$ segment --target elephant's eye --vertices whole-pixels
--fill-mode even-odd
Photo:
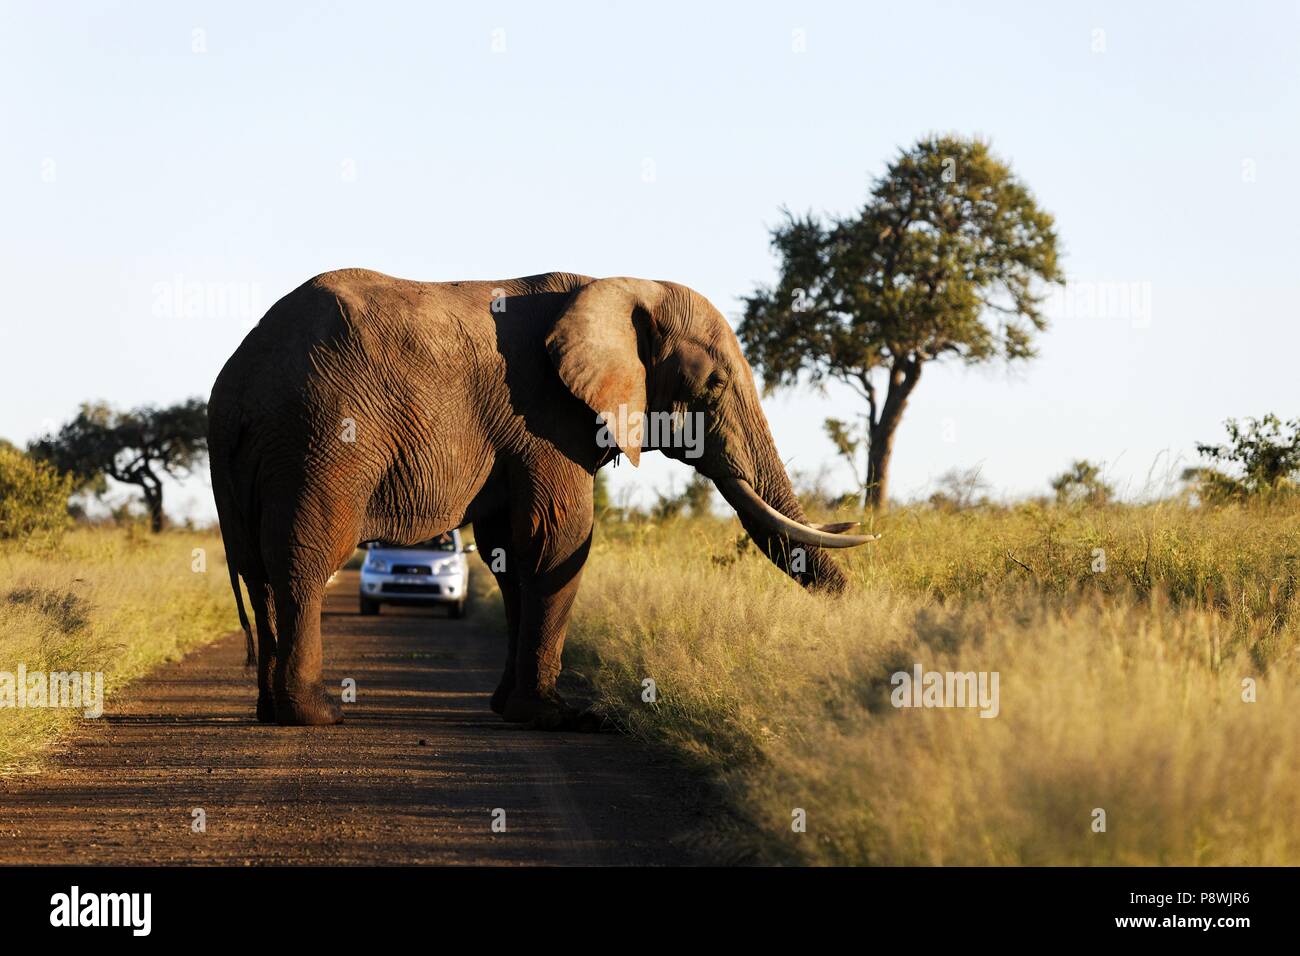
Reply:
[[[716,371],[710,374],[706,383],[706,389],[709,395],[715,396],[721,393],[725,388],[727,384],[727,378],[721,373]]]

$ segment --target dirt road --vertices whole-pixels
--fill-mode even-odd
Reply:
[[[337,689],[348,676],[357,682],[357,703],[345,705],[346,723],[333,728],[283,728],[254,722],[255,677],[243,667],[243,635],[226,636],[110,699],[103,719],[85,722],[61,747],[47,772],[0,781],[0,863],[415,864],[674,864],[691,862],[681,835],[690,827],[699,792],[678,771],[617,734],[546,734],[505,724],[486,707],[503,661],[503,637],[492,620],[449,620],[443,611],[384,607],[381,617],[358,616],[355,571],[343,573],[328,595],[324,623],[326,683]],[[505,832],[492,832],[493,810],[504,810]],[[196,808],[204,812],[206,833],[193,831]]]

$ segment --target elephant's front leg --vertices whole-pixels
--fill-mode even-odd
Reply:
[[[507,636],[507,655],[502,677],[491,698],[490,707],[496,714],[503,714],[509,697],[515,687],[516,677],[517,643],[520,613],[520,592],[517,574],[510,559],[511,541],[509,515],[503,511],[497,514],[474,521],[474,533],[479,555],[493,573],[503,599]]]
[[[503,719],[514,722],[532,722],[538,727],[550,729],[573,725],[577,713],[567,707],[555,688],[571,611],[590,547],[592,527],[589,475],[585,496],[582,491],[542,503],[544,514],[533,514],[527,526],[531,531],[523,567],[518,569],[519,617],[515,658],[515,685],[506,702]]]

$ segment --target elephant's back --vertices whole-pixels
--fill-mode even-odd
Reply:
[[[345,269],[320,274],[294,292],[309,298],[314,294],[322,294],[334,300],[342,317],[353,327],[406,325],[417,330],[453,325],[465,332],[465,326],[479,321],[490,326],[508,306],[510,299],[552,293],[567,293],[594,280],[576,273],[554,272],[510,279],[427,282],[399,278],[368,269]]]
[[[512,279],[428,282],[403,279],[366,269],[345,269],[318,274],[277,301],[231,356],[213,388],[211,405],[219,415],[227,405],[247,406],[246,413],[292,415],[305,405],[313,409],[359,403],[430,401],[443,405],[460,392],[473,392],[475,382],[503,378],[505,355],[538,352],[549,316],[570,291],[593,280],[580,274],[556,272]]]
[[[240,384],[270,378],[286,389],[296,390],[345,357],[355,363],[364,361],[367,352],[373,350],[373,339],[385,337],[385,329],[397,330],[410,322],[412,311],[421,300],[415,287],[422,285],[368,270],[352,269],[323,273],[307,281],[275,302],[234,352],[218,378],[214,393],[240,389]]]
[[[403,279],[368,269],[350,268],[318,274],[278,300],[236,350],[218,378],[218,392],[223,379],[243,379],[270,372],[288,383],[312,373],[323,353],[346,352],[354,362],[369,356],[378,361],[401,363],[423,347],[443,352],[450,343],[486,342],[495,338],[500,317],[515,298],[554,299],[594,280],[576,273],[554,272],[512,279],[425,282]],[[524,308],[536,320],[551,309]]]

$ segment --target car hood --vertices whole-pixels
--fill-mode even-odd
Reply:
[[[443,551],[410,549],[388,549],[379,548],[370,550],[368,554],[371,558],[391,564],[421,564],[432,565],[446,560],[460,557],[460,553]]]

